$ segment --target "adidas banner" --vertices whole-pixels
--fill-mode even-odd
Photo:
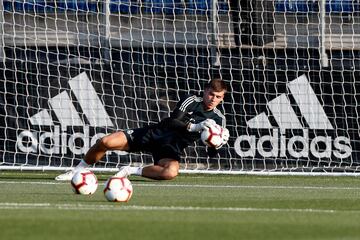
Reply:
[[[164,73],[163,87],[152,85],[151,78],[136,75],[132,72],[124,73],[122,68],[106,66],[56,67],[47,66],[43,68],[38,67],[33,71],[3,72],[1,82],[2,102],[0,110],[0,148],[5,162],[13,164],[26,164],[60,166],[73,166],[99,138],[116,130],[136,127],[155,122],[167,116],[172,107],[167,102],[175,103],[178,99],[176,94],[170,93],[180,87],[180,92],[187,93],[186,84],[178,82],[176,78]],[[275,71],[254,72],[244,70],[240,73],[232,73],[224,77],[230,84],[231,90],[227,96],[224,108],[231,137],[228,150],[219,152],[227,158],[238,159],[246,162],[256,159],[266,163],[269,169],[285,165],[313,167],[355,167],[360,165],[359,115],[360,111],[358,96],[360,91],[359,72],[313,72],[307,73]],[[123,163],[134,161],[125,152],[112,152],[107,156],[114,159],[114,166],[121,157]],[[202,159],[207,157],[204,150],[195,151]]]
[[[359,115],[359,106],[358,93],[360,89],[360,85],[355,76],[359,79],[359,72],[311,72],[303,73],[287,71],[287,73],[270,71],[258,71],[258,74],[244,75],[250,78],[233,85],[241,90],[236,98],[240,101],[238,111],[244,113],[236,117],[236,122],[241,123],[237,130],[238,134],[234,143],[234,149],[236,156],[244,160],[248,159],[253,165],[256,158],[262,167],[265,161],[266,167],[270,169],[289,168],[311,168],[318,167],[322,169],[338,167],[342,168],[359,166],[360,160]]]

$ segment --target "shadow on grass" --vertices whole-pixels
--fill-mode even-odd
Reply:
[[[0,181],[13,180],[23,181],[26,180],[33,181],[37,180],[37,181],[41,180],[46,181],[56,181],[54,180],[56,176],[63,173],[64,172],[35,172],[25,171],[27,172],[21,171],[0,171]],[[161,181],[149,179],[137,176],[130,176],[129,178],[131,182],[136,182],[140,183],[145,182],[143,183],[150,182],[161,182]],[[98,181],[105,181],[110,177],[114,174],[108,173],[110,174],[97,174],[95,173],[98,179]],[[59,183],[67,183],[63,181]]]

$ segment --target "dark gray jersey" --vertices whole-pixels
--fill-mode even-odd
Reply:
[[[190,119],[192,123],[199,123],[207,119],[212,119],[219,125],[223,127],[226,127],[226,121],[224,116],[219,109],[215,108],[214,109],[209,111],[205,110],[204,109],[203,101],[202,97],[197,97],[199,96],[191,95],[193,96],[188,96],[178,102],[176,109],[173,112],[173,114],[176,114],[177,110],[185,114],[184,119]],[[176,116],[172,116],[175,117],[176,119]]]
[[[200,97],[193,95],[187,95],[178,102],[176,107],[171,114],[170,117],[160,122],[158,126],[160,127],[159,132],[163,132],[163,134],[169,136],[169,132],[171,132],[172,137],[177,138],[181,142],[187,145],[199,139],[200,139],[200,133],[188,132],[186,128],[189,123],[199,123],[207,119],[212,119],[219,125],[226,128],[226,121],[224,116],[219,109],[215,108],[212,110],[206,111],[204,108],[203,101],[202,97]]]
[[[213,119],[218,124],[223,127],[225,127],[225,116],[216,108],[209,111],[204,110],[202,98],[192,95],[181,99],[171,114],[169,118],[163,119],[160,123],[146,127],[125,131],[130,147],[130,152],[145,151],[151,152],[153,156],[155,165],[160,159],[167,158],[174,159],[179,161],[184,148],[196,141],[200,139],[200,133],[196,132],[189,132],[186,126],[190,123],[199,123],[207,119]],[[209,156],[216,154],[216,150],[208,148],[208,152]]]

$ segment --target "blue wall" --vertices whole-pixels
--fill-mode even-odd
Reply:
[[[135,14],[139,13],[158,14],[208,14],[212,4],[212,0],[188,0],[185,4],[180,0],[142,0],[140,5],[137,0],[110,0],[110,10],[113,14],[118,12],[126,14],[130,13]],[[3,2],[5,11],[28,12],[35,12],[39,13],[44,12],[50,13],[55,11],[59,12],[70,11],[82,11],[86,12],[89,11],[93,12],[102,11],[102,5],[103,4],[85,0],[51,1],[41,0],[32,0],[10,1],[4,0]],[[227,1],[223,0],[219,0],[219,13],[225,13],[229,9]]]
[[[281,12],[318,12],[319,10],[319,2],[318,0],[314,1],[298,0],[276,0],[276,11]],[[345,12],[349,13],[351,12],[360,11],[360,2],[355,3],[355,0],[326,0],[326,11],[329,12]]]
[[[208,14],[212,4],[212,0],[187,0],[185,4],[180,0],[142,0],[140,5],[137,0],[110,0],[110,9],[112,13],[120,12],[126,14],[130,13],[135,14],[142,12],[151,14]],[[95,12],[99,10],[101,11],[101,5],[95,2],[84,0],[60,0],[56,1],[36,0],[23,0],[11,1],[3,0],[4,10],[9,11],[24,12],[55,12],[55,8],[57,12],[68,11],[90,11]],[[277,12],[317,12],[319,7],[318,1],[302,0],[275,0],[275,7]],[[351,0],[326,0],[326,12],[343,12],[347,13],[360,11],[360,2],[356,2]],[[229,9],[228,0],[219,0],[219,13],[226,13]]]

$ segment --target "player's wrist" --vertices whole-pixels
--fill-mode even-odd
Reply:
[[[190,132],[196,132],[197,126],[196,128],[196,124],[190,123],[187,125],[187,130]]]

